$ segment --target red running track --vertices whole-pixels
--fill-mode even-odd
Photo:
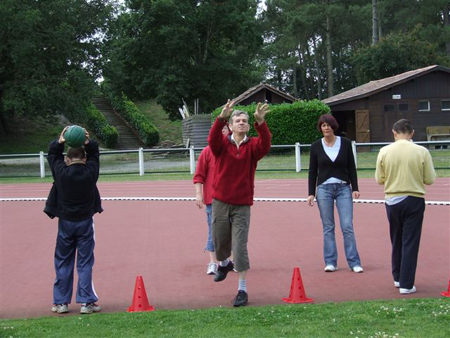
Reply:
[[[416,281],[418,293],[408,296],[400,296],[393,283],[390,271],[390,242],[384,204],[355,204],[354,224],[358,247],[365,273],[361,274],[350,273],[346,264],[340,230],[336,229],[339,255],[339,272],[323,273],[321,224],[317,207],[295,202],[256,202],[252,208],[249,248],[251,268],[248,274],[249,305],[283,304],[281,298],[288,296],[294,266],[299,266],[307,296],[319,302],[399,298],[404,297],[440,297],[440,291],[446,291],[450,274],[450,207],[430,205],[426,209]],[[158,309],[172,309],[229,306],[237,291],[237,274],[231,274],[222,283],[213,283],[213,277],[206,275],[207,254],[203,252],[206,238],[206,219],[204,211],[197,208],[194,201],[103,201],[105,212],[95,217],[97,243],[95,251],[94,283],[104,312],[124,311],[131,305],[136,276],[142,274],[150,303]],[[53,256],[56,237],[57,221],[49,219],[42,211],[45,202],[0,202],[1,260],[0,318],[51,316],[52,284],[54,279]],[[190,181],[147,181],[143,182],[99,183],[101,197],[194,197],[194,187]],[[256,182],[255,198],[305,198],[307,193],[307,180],[265,180]],[[51,184],[2,184],[0,198],[25,197],[46,197]],[[438,179],[434,186],[428,187],[427,201],[450,201],[450,179]],[[361,199],[383,199],[383,190],[371,179],[360,179]],[[77,303],[70,306],[71,313],[77,314],[79,310]]]

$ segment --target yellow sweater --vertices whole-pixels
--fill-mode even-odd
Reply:
[[[377,160],[376,167],[375,178],[378,184],[384,184],[385,199],[397,196],[407,196],[424,197],[425,193],[425,184],[430,185],[434,182],[436,175],[433,165],[431,155],[427,149],[412,142],[402,139],[380,149]]]

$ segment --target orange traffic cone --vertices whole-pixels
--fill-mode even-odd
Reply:
[[[289,298],[282,298],[282,301],[289,303],[308,303],[313,302],[313,299],[307,298],[305,292],[300,273],[299,267],[295,267],[294,269],[291,286]]]
[[[153,311],[155,310],[153,306],[149,305],[149,303],[146,292],[142,276],[137,276],[136,281],[132,304],[128,309],[127,311],[130,312],[134,312]]]
[[[449,278],[448,289],[449,290],[441,292],[441,295],[446,297],[450,297],[450,280]]]

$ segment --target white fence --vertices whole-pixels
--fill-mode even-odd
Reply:
[[[197,159],[203,148],[185,148],[149,149],[140,148],[132,150],[112,151],[101,151],[101,174],[138,174],[142,176],[147,173],[158,172],[187,172],[194,173]],[[285,171],[291,171],[300,172],[307,169],[309,165],[308,150],[311,144],[303,144],[297,143],[293,145],[272,145],[270,155],[263,159],[258,166],[258,170]],[[42,151],[38,154],[22,154],[0,155],[0,177],[18,177],[23,176],[43,178],[47,175],[51,175],[47,162],[45,158],[46,154]],[[358,160],[360,156],[364,161],[372,163],[370,167],[360,167],[359,169],[374,169],[376,155],[379,148],[391,142],[371,143],[360,143],[352,142],[356,165],[358,169]],[[429,148],[434,157],[441,157],[436,168],[445,169],[450,169],[450,151],[446,150],[450,141],[432,141],[430,142],[415,142]]]

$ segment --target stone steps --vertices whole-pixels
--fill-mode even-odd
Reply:
[[[139,138],[136,134],[129,126],[123,118],[114,111],[107,100],[103,97],[93,97],[92,101],[95,106],[105,117],[110,125],[114,126],[117,130],[119,134],[118,142],[115,148],[119,150],[133,149],[137,149],[144,146],[143,142]]]

